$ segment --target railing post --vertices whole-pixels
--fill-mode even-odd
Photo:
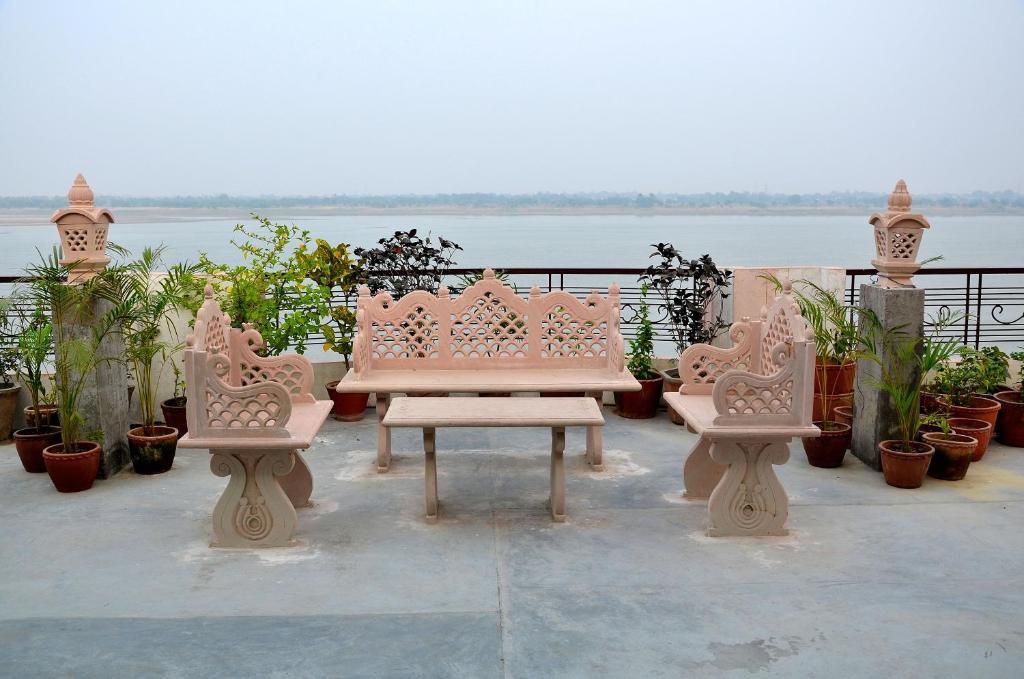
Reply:
[[[964,345],[968,344],[970,316],[970,304],[971,282],[972,274],[968,272],[966,276],[964,310],[964,322],[963,339],[962,341]]]
[[[981,314],[982,300],[983,278],[983,274],[979,271],[978,275],[976,308],[975,321],[975,338],[974,343],[975,349],[980,349],[980,336]]]

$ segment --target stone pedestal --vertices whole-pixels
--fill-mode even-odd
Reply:
[[[855,456],[876,470],[881,470],[880,454],[877,445],[879,441],[900,438],[898,420],[889,397],[875,386],[881,370],[873,361],[862,359],[858,361],[854,403],[855,414],[853,426],[851,450]],[[862,307],[873,312],[887,331],[896,328],[909,335],[919,337],[923,334],[925,290],[916,288],[885,288],[875,285],[863,284],[860,289],[860,303]],[[908,366],[907,379],[917,380],[915,366]],[[861,321],[861,333],[868,332]],[[882,361],[889,360],[883,350]]]
[[[104,479],[109,478],[126,466],[130,461],[126,434],[129,428],[129,414],[127,369],[121,361],[124,354],[124,342],[120,332],[110,332],[103,340],[98,351],[102,359],[94,371],[87,375],[78,403],[78,408],[84,418],[83,434],[87,435],[94,432],[102,432],[102,453],[98,478]],[[102,300],[94,300],[91,314],[81,318],[65,319],[63,334],[69,338],[90,338],[95,320],[100,318],[111,309],[110,303]]]

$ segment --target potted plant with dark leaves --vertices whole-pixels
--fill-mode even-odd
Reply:
[[[342,357],[346,371],[350,370],[350,364],[356,325],[355,307],[358,296],[358,287],[365,282],[364,259],[354,256],[349,244],[342,243],[332,246],[324,239],[317,239],[315,248],[310,249],[307,244],[301,244],[296,251],[296,257],[300,267],[311,281],[330,291],[328,320],[319,327],[325,338],[324,351],[334,351]],[[364,418],[370,393],[338,393],[335,388],[340,380],[334,380],[324,385],[333,403],[333,418],[343,421],[357,421]]]
[[[1001,381],[992,365],[993,360],[991,356],[970,347],[961,347],[958,352],[961,360],[954,362],[947,362],[937,367],[934,387],[940,392],[939,404],[951,413],[952,417],[982,420],[995,427],[1001,403],[987,393],[989,389]]]
[[[454,254],[463,248],[456,243],[440,236],[436,236],[436,245],[432,234],[420,238],[417,228],[406,231],[397,231],[391,236],[379,239],[376,248],[354,248],[353,253],[364,261],[366,282],[373,295],[385,290],[396,300],[415,290],[424,290],[435,294],[455,263]]]
[[[52,316],[54,351],[52,392],[57,406],[61,425],[61,442],[47,447],[43,452],[44,465],[54,485],[59,492],[78,492],[92,488],[100,463],[100,433],[85,432],[85,419],[78,405],[89,374],[105,361],[100,352],[100,346],[106,335],[119,329],[121,319],[118,313],[116,290],[112,290],[107,276],[101,275],[80,284],[65,284],[70,268],[59,263],[59,252],[55,249],[39,263],[28,267],[23,282],[27,295],[37,308],[49,309]],[[111,304],[111,311],[94,315],[94,302],[99,299]],[[88,330],[83,333],[68,332],[70,322]]]
[[[678,356],[691,344],[710,343],[728,326],[724,319],[724,302],[729,296],[727,291],[732,275],[730,271],[719,268],[708,253],[694,260],[687,259],[670,243],[651,244],[655,251],[649,256],[658,260],[646,269],[639,282],[646,285],[658,299],[656,308],[665,319],[670,328],[671,338]],[[678,391],[681,382],[677,367],[661,371],[665,391]],[[682,425],[686,422],[669,407],[669,416],[673,423]]]
[[[878,443],[885,480],[891,486],[902,488],[916,488],[920,486],[932,460],[935,450],[931,444],[917,440],[921,420],[920,407],[920,395],[927,375],[954,355],[960,346],[956,341],[941,336],[942,329],[951,321],[937,320],[931,333],[921,338],[906,333],[900,329],[888,330],[881,328],[877,318],[864,311],[868,332],[862,336],[865,348],[857,355],[878,365],[879,376],[870,381],[871,386],[879,390],[889,399],[896,416],[899,439],[883,440]]]
[[[1013,352],[1010,357],[1019,362],[1018,371],[1016,377],[1017,389],[998,392],[995,396],[1002,408],[1001,414],[998,422],[997,435],[999,442],[1016,447],[1024,447],[1024,347],[1020,350]]]
[[[14,432],[15,446],[26,472],[39,473],[46,471],[43,455],[43,449],[60,442],[60,428],[52,424],[57,421],[55,407],[50,401],[43,369],[53,349],[52,325],[44,312],[37,308],[27,319],[17,341],[19,362],[16,367],[17,379],[27,388],[31,405],[25,408],[26,426]]]
[[[648,419],[656,416],[662,392],[663,378],[652,366],[654,355],[654,347],[653,340],[655,335],[652,322],[649,317],[649,309],[646,303],[647,285],[641,285],[641,299],[637,317],[637,329],[635,337],[630,340],[627,368],[640,383],[642,390],[631,392],[615,392],[616,412],[623,417],[633,419]]]

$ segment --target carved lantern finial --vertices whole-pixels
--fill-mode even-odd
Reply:
[[[61,265],[69,267],[69,283],[78,283],[87,281],[105,269],[110,260],[106,255],[107,236],[109,224],[115,221],[110,211],[104,208],[94,208],[94,194],[82,174],[78,174],[68,192],[69,206],[55,211],[51,217],[51,221],[56,224],[62,247]]]
[[[887,288],[913,287],[912,276],[921,266],[916,260],[925,229],[930,228],[929,222],[923,215],[910,213],[912,198],[907,188],[905,181],[900,179],[889,197],[888,208],[885,212],[873,214],[869,221],[874,230],[876,250],[876,258],[872,260],[872,265],[879,271],[879,286]]]

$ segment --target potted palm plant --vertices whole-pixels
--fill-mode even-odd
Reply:
[[[649,309],[646,303],[647,285],[641,286],[641,300],[638,312],[638,328],[635,336],[630,342],[627,368],[641,384],[641,390],[633,392],[615,392],[616,412],[623,417],[633,419],[648,419],[656,416],[663,385],[663,378],[652,366],[654,351],[653,339],[655,334],[649,316]]]
[[[53,392],[61,423],[61,442],[49,446],[43,450],[44,465],[58,492],[78,492],[92,488],[100,463],[99,434],[84,431],[85,418],[79,408],[79,402],[89,374],[105,361],[100,352],[100,345],[105,336],[119,327],[120,318],[117,312],[117,299],[106,276],[101,275],[79,284],[71,285],[65,283],[74,263],[64,265],[59,262],[59,250],[55,249],[39,263],[28,267],[22,284],[36,307],[49,310],[52,316],[54,346],[53,377]],[[108,302],[113,308],[97,317],[93,315],[93,303],[97,300]],[[70,322],[89,329],[81,334],[68,331]]]
[[[353,256],[350,244],[343,243],[333,246],[323,239],[316,239],[316,248],[310,251],[306,244],[300,244],[295,255],[299,266],[307,278],[330,292],[328,321],[319,327],[325,338],[324,349],[341,355],[346,371],[349,370],[356,326],[355,302],[358,296],[358,286],[365,282],[364,258]],[[338,380],[326,383],[325,388],[333,403],[333,417],[342,421],[357,421],[363,419],[368,403],[369,393],[337,393]]]
[[[158,401],[157,391],[163,371],[173,362],[173,355],[182,348],[173,324],[173,313],[187,307],[200,292],[196,275],[197,265],[178,264],[169,268],[166,274],[158,274],[163,248],[144,248],[140,258],[107,271],[107,275],[117,287],[120,300],[118,311],[125,339],[125,358],[134,376],[142,420],[141,426],[130,430],[127,435],[131,460],[136,473],[149,475],[166,472],[173,464],[179,432],[176,428],[156,423]]]
[[[1002,407],[997,429],[997,437],[1000,442],[1015,447],[1024,447],[1024,347],[1020,350],[1009,355],[1016,361],[1021,362],[1017,374],[1018,385],[1016,390],[999,391],[995,397]]]
[[[27,320],[18,338],[18,363],[16,369],[17,378],[28,390],[31,405],[25,409],[26,427],[14,432],[15,446],[26,472],[39,473],[47,471],[42,454],[45,448],[60,442],[60,428],[51,424],[51,417],[56,407],[49,403],[43,368],[53,348],[52,325],[41,309],[36,309]]]
[[[718,267],[708,253],[695,260],[688,260],[670,243],[652,244],[654,251],[649,258],[657,258],[657,262],[647,267],[639,282],[648,286],[658,298],[657,308],[669,325],[672,340],[678,355],[692,344],[710,343],[728,326],[724,319],[724,302],[729,296],[727,291],[733,272]],[[681,383],[677,368],[660,371],[665,391],[678,391]],[[683,426],[685,420],[669,407],[670,421]]]
[[[940,333],[947,323],[941,320],[933,325],[933,332],[920,339],[899,330],[884,331],[876,318],[864,311],[869,332],[861,337],[866,348],[857,354],[879,366],[880,376],[871,381],[872,385],[887,395],[895,411],[900,439],[884,440],[878,443],[885,480],[890,485],[901,488],[920,488],[935,451],[931,444],[917,440],[921,420],[920,397],[924,382],[930,372],[953,356],[960,347],[955,340],[941,337]]]

